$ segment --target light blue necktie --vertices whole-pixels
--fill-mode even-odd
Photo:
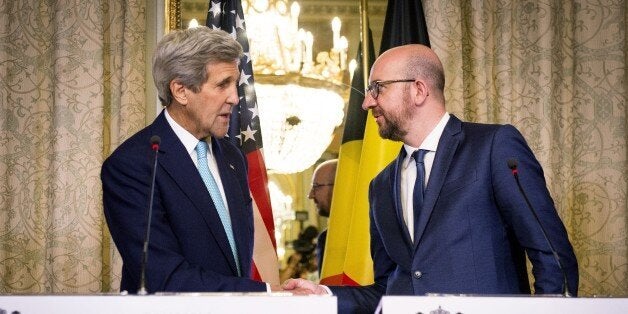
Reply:
[[[205,141],[201,141],[197,144],[196,148],[199,172],[208,190],[216,208],[226,233],[236,264],[238,275],[241,275],[239,260],[234,238],[230,217],[222,198],[220,191],[216,182],[208,167],[207,158],[208,145]]]
[[[415,232],[418,230],[420,213],[423,206],[424,195],[425,177],[424,157],[429,150],[419,149],[412,154],[416,164],[417,173],[413,193],[413,201],[414,223],[414,228]]]

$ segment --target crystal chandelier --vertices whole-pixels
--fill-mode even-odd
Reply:
[[[320,157],[332,141],[334,129],[342,123],[345,100],[348,94],[345,80],[350,77],[347,73],[347,39],[340,35],[341,22],[337,17],[332,20],[333,46],[331,50],[318,53],[315,59],[312,50],[314,38],[313,33],[298,28],[299,4],[293,1],[290,5],[284,0],[246,0],[242,2],[256,81],[255,87],[258,98],[259,113],[264,145],[264,154],[267,168],[277,173],[296,173],[311,167]]]

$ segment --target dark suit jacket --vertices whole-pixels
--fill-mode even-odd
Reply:
[[[563,276],[539,227],[518,188],[506,161],[511,158],[518,159],[520,180],[539,216],[565,268],[571,293],[576,296],[578,284],[577,262],[565,229],[558,215],[546,186],[542,169],[521,134],[513,126],[464,123],[452,115],[440,139],[425,194],[424,203],[415,232],[415,243],[411,242],[403,217],[399,189],[400,166],[405,156],[403,147],[399,156],[372,180],[369,191],[370,215],[371,252],[374,263],[375,284],[365,287],[330,287],[339,300],[339,312],[372,312],[382,295],[423,295],[428,293],[477,294],[530,294],[525,262],[525,253],[529,258],[533,267],[535,294],[561,293],[563,288]]]
[[[238,278],[236,266],[222,223],[198,171],[183,145],[167,122],[163,111],[151,125],[140,131],[120,145],[103,164],[101,174],[104,210],[110,232],[123,260],[121,289],[134,294],[139,288],[141,252],[145,235],[151,176],[154,154],[150,147],[150,136],[157,135],[161,137],[158,162],[146,277],[148,292],[167,291],[266,291],[266,284],[249,279],[251,270],[253,243],[253,224],[252,201],[248,187],[246,163],[241,151],[225,139],[212,139],[212,147],[215,155],[228,204],[241,266],[242,275]]]
[[[326,242],[327,233],[327,229],[324,229],[319,235],[317,241],[316,253],[317,255],[319,277],[321,272],[324,254]]]

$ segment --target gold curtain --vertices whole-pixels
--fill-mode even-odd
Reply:
[[[565,1],[546,1],[528,0],[494,1],[423,0],[431,44],[442,59],[446,70],[448,110],[468,121],[514,124],[522,132],[544,168],[548,186],[574,246],[580,268],[580,293],[584,296],[601,295],[628,296],[627,221],[626,98],[627,94],[626,1],[591,1],[587,0]]]
[[[107,230],[102,211],[102,192],[99,176],[101,163],[117,144],[144,125],[146,107],[144,70],[145,1],[123,0],[82,1],[78,0],[30,1],[0,1],[0,293],[84,293],[117,290],[119,286],[120,262]]]

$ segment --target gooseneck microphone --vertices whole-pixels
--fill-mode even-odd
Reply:
[[[528,207],[532,213],[534,217],[542,232],[543,236],[548,244],[563,276],[563,296],[567,297],[571,296],[568,289],[567,280],[567,276],[558,254],[548,236],[541,222],[541,221],[529,200],[523,189],[518,176],[518,172],[517,167],[518,163],[516,159],[508,159],[507,162],[508,166],[511,170],[516,182],[520,192],[524,198]]]
[[[158,154],[160,144],[161,140],[159,136],[153,135],[150,139],[151,149],[155,152],[154,159],[150,189],[149,205],[147,210],[145,239],[144,240],[141,261],[140,288],[137,295],[147,295],[148,293],[146,287],[146,267],[148,255],[148,248],[150,236],[151,223],[153,204],[154,199],[155,181],[157,168]]]

